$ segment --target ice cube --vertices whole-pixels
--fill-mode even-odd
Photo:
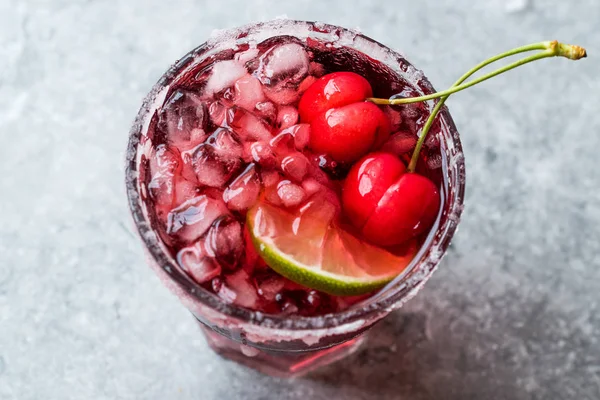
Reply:
[[[195,169],[193,163],[193,154],[203,145],[199,145],[192,149],[185,151],[181,153],[182,164],[181,173],[181,177],[188,181],[195,183],[198,183],[196,174]]]
[[[443,162],[441,154],[432,154],[434,155],[430,155],[427,159],[427,165],[429,169],[436,169],[441,168]]]
[[[245,75],[245,76],[237,80],[234,85],[235,92],[233,101],[236,105],[252,112],[256,107],[257,104],[263,102],[265,98],[260,81],[256,77],[249,75]]]
[[[288,299],[283,302],[281,309],[282,314],[286,315],[290,315],[298,313],[299,310],[297,306],[293,300],[289,299]]]
[[[150,159],[150,172],[152,177],[147,187],[151,196],[158,205],[169,206],[172,204],[174,196],[174,176],[180,165],[179,156],[165,145],[159,145],[155,150],[153,155]]]
[[[188,200],[171,211],[168,216],[167,227],[167,234],[175,236],[184,241],[191,243],[201,237],[210,227],[215,220],[221,216],[228,214],[228,210],[221,198],[217,199],[204,195],[200,195]]]
[[[417,137],[413,134],[409,132],[404,131],[400,131],[390,137],[383,145],[381,149],[382,151],[387,152],[398,155],[406,154],[413,151],[417,141]]]
[[[282,45],[277,45],[266,51],[259,59],[259,65],[255,73],[263,85],[272,87],[280,85],[296,85],[307,76],[309,68],[309,57],[302,45],[295,43],[289,43]]]
[[[167,227],[168,216],[171,211],[171,204],[164,204],[162,205],[157,203],[153,207],[156,218],[159,223],[161,228]],[[172,242],[171,238],[167,235],[162,233],[165,231],[159,230],[159,233],[165,242],[170,245]]]
[[[274,153],[278,156],[284,156],[290,153],[295,151],[294,135],[294,131],[293,127],[291,127],[281,131],[275,136],[270,140],[269,144]]]
[[[230,210],[244,211],[251,207],[256,201],[260,193],[261,187],[259,178],[254,164],[249,164],[245,171],[243,172],[236,178],[232,182],[223,193],[223,198]]]
[[[402,117],[400,111],[397,110],[390,106],[384,106],[382,109],[387,117],[390,123],[391,127],[391,132],[395,132],[399,130],[401,126],[402,122]]]
[[[268,124],[260,118],[244,109],[234,106],[232,118],[229,125],[239,136],[243,140],[251,139],[267,141],[272,138],[271,130]]]
[[[225,281],[226,285],[235,295],[234,303],[240,306],[249,308],[256,309],[258,304],[259,298],[256,289],[252,283],[251,283],[249,275],[242,269],[226,276]]]
[[[217,155],[214,147],[209,144],[203,144],[196,149],[192,156],[191,161],[198,182],[203,185],[214,187],[220,187],[226,184],[233,175],[239,168],[241,164],[241,160],[236,158],[225,159]]]
[[[294,142],[296,149],[300,150],[304,150],[308,146],[310,135],[310,124],[299,124],[292,130],[294,137]]]
[[[235,90],[233,87],[229,87],[220,92],[218,95],[220,99],[226,106],[230,107],[233,105],[235,97]]]
[[[246,142],[244,145],[244,160],[247,162],[254,162],[264,167],[269,168],[273,168],[276,164],[275,156],[267,142],[258,141],[256,142]]]
[[[307,204],[321,204],[322,212],[326,212],[324,210],[328,210],[327,212],[333,212],[335,215],[341,211],[340,194],[341,189],[335,189],[326,185],[321,184],[313,179],[309,178],[302,182],[302,186],[306,193],[310,198],[307,202]],[[303,206],[303,211],[306,206]]]
[[[281,180],[282,179],[280,175],[277,171],[271,170],[264,170],[262,171],[261,172],[261,179],[264,187],[269,187],[276,186]]]
[[[228,113],[229,109],[220,101],[215,101],[210,104],[208,108],[208,112],[212,123],[217,126],[226,126],[228,122]]]
[[[302,187],[291,182],[286,180],[280,182],[277,186],[277,193],[282,203],[286,207],[293,207],[299,205],[303,201],[305,197],[305,193]]]
[[[205,143],[214,149],[215,154],[224,160],[230,160],[242,158],[243,148],[238,135],[228,128],[218,128],[213,134],[208,137]]]
[[[235,55],[234,59],[240,63],[244,64],[252,60],[257,57],[259,53],[259,49],[255,47],[251,47],[246,50],[247,51],[239,52]]]
[[[172,204],[174,196],[174,180],[173,176],[157,174],[155,174],[152,178],[147,187],[149,191],[151,196],[158,205],[168,206]]]
[[[175,180],[175,196],[174,205],[177,206],[194,197],[198,194],[198,188],[197,184],[186,179],[182,177],[176,177]]]
[[[277,88],[271,88],[265,87],[264,92],[267,98],[277,105],[287,105],[295,103],[299,100],[299,93],[296,89],[292,88],[285,87]]]
[[[432,125],[430,130],[426,138],[424,143],[426,147],[430,150],[439,148],[440,144],[440,136],[441,128],[439,119],[436,119]]]
[[[275,171],[262,171],[261,174],[264,190],[264,196],[265,200],[266,200],[274,205],[280,206],[282,203],[281,199],[278,193],[278,186],[282,179],[281,175]]]
[[[219,92],[233,85],[236,81],[248,73],[244,65],[237,61],[233,60],[228,60],[226,61],[221,61],[214,64],[212,70],[211,74],[205,86],[205,93],[209,95]]]
[[[282,158],[281,165],[281,169],[284,174],[285,175],[295,181],[301,182],[307,173],[309,166],[309,162],[307,158],[300,152],[296,152],[286,156]]]
[[[285,279],[279,276],[272,274],[265,279],[258,283],[258,288],[257,293],[267,301],[275,301],[277,295],[281,293],[285,286]]]
[[[207,117],[207,112],[205,104],[198,95],[191,92],[180,90],[176,90],[169,98],[163,106],[159,115],[158,128],[166,134],[168,142],[181,150],[194,146],[190,142],[199,143],[206,127]]]
[[[281,129],[289,128],[297,123],[299,115],[297,109],[292,106],[282,106],[279,110],[277,117],[277,126]]]
[[[391,106],[392,110],[396,110],[400,112],[403,128],[416,135],[419,135],[430,113],[429,109],[425,103],[414,103],[412,104],[405,104],[397,106]],[[399,94],[392,96],[392,99],[397,98],[418,97],[421,93],[410,87],[405,87]],[[436,119],[432,127],[431,132],[439,132],[440,129],[439,124],[439,119]]]
[[[266,121],[269,125],[275,121],[277,114],[277,108],[273,103],[269,101],[264,101],[266,102],[261,102],[256,104],[255,108],[256,114]]]
[[[406,104],[401,106],[401,110],[400,112],[403,124],[403,125],[407,127],[410,132],[417,133],[421,130],[427,118],[428,114],[423,105],[417,103],[413,104]]]
[[[214,286],[218,286],[218,290],[216,290],[218,296],[227,303],[231,304],[234,303],[237,298],[237,293],[232,289],[225,283],[222,281],[218,281],[220,282],[216,285],[212,285]]]
[[[151,173],[174,174],[177,169],[179,165],[179,157],[176,151],[163,144],[157,146],[154,152],[154,156],[151,161]]]
[[[333,197],[328,196],[330,193],[327,188],[323,188],[320,192],[316,194],[299,209],[301,220],[299,224],[296,228],[299,231],[311,232],[311,235],[307,235],[307,237],[315,237],[320,235],[318,233],[323,232],[320,236],[323,236],[329,224],[339,211],[337,205],[338,201],[337,196]]]
[[[296,150],[294,149],[304,150],[308,145],[310,133],[310,124],[297,124],[282,130],[270,141],[270,145],[275,153],[280,156],[286,155]]]
[[[177,260],[180,266],[199,284],[207,282],[220,275],[221,271],[221,266],[213,259],[204,253],[202,239],[192,245],[181,249],[177,254]]]
[[[302,186],[307,196],[309,197],[318,192],[322,189],[322,185],[316,180],[312,178],[307,178],[309,179],[305,179],[302,183]]]
[[[190,136],[190,140],[188,143],[182,144],[178,146],[181,151],[192,148],[200,144],[206,139],[207,135],[204,129],[203,129],[196,128],[191,130]]]
[[[242,233],[242,228],[239,222],[229,215],[225,215],[216,219],[210,228],[206,236],[205,247],[206,254],[216,259],[221,266],[230,270],[236,267],[242,257],[244,249],[244,243]]]

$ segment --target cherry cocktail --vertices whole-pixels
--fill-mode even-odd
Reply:
[[[245,27],[219,34],[184,57],[166,73],[146,99],[132,130],[128,156],[127,185],[133,216],[149,254],[150,264],[200,321],[210,345],[221,354],[269,373],[287,376],[300,374],[350,353],[361,343],[360,334],[416,293],[443,256],[460,218],[464,185],[464,164],[458,136],[447,110],[440,110],[447,96],[436,95],[427,80],[401,56],[362,35],[335,26],[295,21],[275,21]],[[418,99],[426,95],[441,98],[432,113],[432,105]],[[458,82],[453,91],[463,90]]]
[[[439,210],[440,158],[435,132],[423,157],[421,171],[431,176],[429,198],[423,201],[428,216],[417,210],[407,210],[423,223],[408,221],[409,228],[397,229],[400,223],[378,215],[395,206],[382,199],[405,169],[428,111],[422,102],[409,106],[378,106],[365,100],[373,95],[384,97],[415,91],[405,80],[386,66],[354,50],[345,49],[342,54],[289,37],[277,36],[262,42],[240,46],[234,51],[219,53],[208,66],[200,64],[173,82],[149,129],[151,152],[141,165],[148,206],[156,230],[180,268],[195,281],[224,301],[264,313],[309,316],[342,311],[397,275],[412,260],[423,234],[431,225]],[[288,260],[346,276],[337,286],[319,275],[293,280],[287,279],[286,256]],[[275,247],[283,254],[280,260],[264,247]]]

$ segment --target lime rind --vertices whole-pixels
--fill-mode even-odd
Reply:
[[[253,244],[261,257],[268,266],[283,276],[301,285],[333,295],[341,296],[366,294],[382,287],[396,277],[410,262],[416,253],[416,245],[411,247],[405,256],[396,256],[385,250],[361,241],[330,222],[322,240],[310,236],[311,245],[306,246],[308,251],[322,252],[319,257],[301,255],[296,258],[320,260],[320,264],[308,265],[297,260],[287,252],[282,251],[276,241],[289,242],[296,239],[300,245],[309,243],[304,239],[294,235],[294,218],[287,212],[265,203],[260,203],[247,214],[247,221]],[[385,273],[370,274],[365,269],[370,267],[365,258],[368,254],[374,262],[382,262],[389,265],[376,265],[373,269]],[[321,249],[313,248],[315,243],[324,243]],[[330,272],[331,267],[344,273]],[[321,265],[330,261],[335,265]],[[333,253],[323,255],[327,250]],[[335,240],[335,245],[330,243]]]

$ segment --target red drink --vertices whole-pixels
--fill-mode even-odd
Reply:
[[[268,33],[269,25],[258,25],[220,38],[221,43],[229,39],[235,46],[218,46],[219,41],[202,46],[180,61],[161,81],[140,113],[139,123],[134,126],[129,168],[128,187],[135,219],[161,274],[167,270],[169,280],[177,283],[174,289],[203,323],[232,338],[230,328],[239,329],[238,340],[262,349],[305,350],[324,348],[347,340],[361,332],[413,294],[437,264],[456,226],[461,209],[464,180],[461,147],[449,116],[446,111],[430,133],[417,170],[437,184],[442,195],[442,212],[432,229],[407,242],[386,246],[388,253],[404,255],[410,246],[422,246],[421,250],[402,275],[384,291],[370,299],[375,292],[359,296],[335,296],[294,283],[271,269],[259,255],[250,237],[246,222],[248,211],[261,201],[292,216],[297,215],[301,224],[303,210],[312,209],[323,218],[336,218],[336,223],[360,241],[365,242],[359,229],[354,228],[340,207],[342,184],[354,162],[339,162],[308,145],[312,126],[299,119],[298,104],[302,95],[320,76],[336,71],[353,71],[368,79],[375,97],[386,98],[396,94],[411,96],[433,91],[428,82],[403,59],[383,50],[378,44],[341,28],[288,21],[271,23],[278,31]],[[392,135],[379,143],[376,149],[388,152],[408,163],[419,133],[431,110],[425,103],[382,108]],[[359,314],[364,322],[347,329],[320,332],[307,342],[301,335],[286,336],[284,326],[319,323],[322,328],[337,328],[356,320]],[[375,304],[376,299],[388,301],[388,308],[367,316],[361,313],[360,302]],[[254,331],[249,325],[261,325],[266,318],[279,334],[256,331],[249,341],[245,332]],[[213,335],[211,344],[221,350],[229,346]],[[215,314],[221,311],[230,319],[225,329]],[[295,358],[286,368],[306,360]],[[281,325],[277,322],[286,317],[292,322]],[[342,254],[350,249],[341,245],[337,251]],[[313,316],[330,315],[320,320]]]
[[[148,198],[155,217],[156,228],[181,268],[206,289],[215,293],[224,301],[266,313],[312,315],[341,311],[362,298],[333,296],[296,284],[269,268],[257,253],[246,231],[246,212],[263,197],[267,202],[292,214],[300,215],[299,210],[316,202],[315,207],[339,208],[342,181],[351,165],[338,163],[325,154],[316,153],[308,147],[312,126],[299,120],[298,104],[304,91],[321,76],[336,71],[360,71],[373,87],[375,96],[387,98],[396,93],[410,94],[415,92],[407,82],[389,68],[352,49],[334,52],[316,43],[314,47],[289,37],[274,37],[255,45],[245,45],[234,51],[223,52],[215,55],[216,62],[208,65],[198,65],[173,83],[164,103],[158,111],[151,135],[153,150],[149,160],[144,164]],[[408,161],[427,113],[425,105],[419,104],[394,108],[387,105],[383,108],[394,133],[381,147]],[[439,179],[440,160],[436,132],[432,132],[428,157],[424,157],[423,171]]]

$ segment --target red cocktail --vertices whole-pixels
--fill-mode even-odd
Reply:
[[[301,373],[346,355],[361,341],[356,337],[416,293],[438,264],[456,228],[461,213],[464,184],[464,165],[459,139],[449,114],[444,109],[436,120],[418,160],[415,175],[426,181],[426,193],[411,189],[421,201],[417,207],[394,194],[406,187],[405,170],[431,108],[425,103],[381,107],[363,100],[367,97],[412,97],[435,92],[427,80],[399,54],[359,34],[335,26],[294,21],[276,21],[249,26],[219,34],[181,59],[163,77],[147,97],[131,132],[127,170],[127,184],[132,214],[156,271],[203,325],[211,346],[221,353],[263,371],[286,376]],[[399,208],[410,215],[396,215]]]

